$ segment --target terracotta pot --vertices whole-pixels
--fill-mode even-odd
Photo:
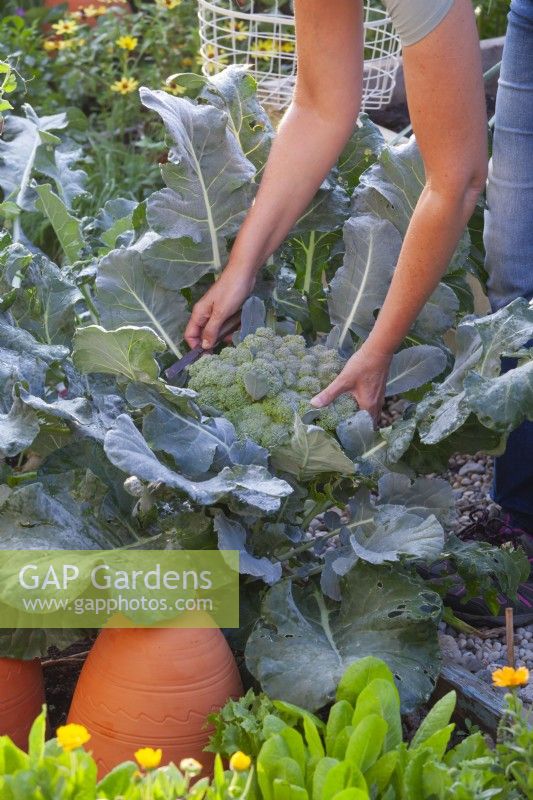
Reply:
[[[45,701],[43,672],[39,659],[28,661],[14,659],[0,658],[0,735],[8,735],[19,748],[27,749],[29,731],[34,720],[38,716]]]
[[[81,673],[68,717],[68,721],[85,725],[92,737],[88,747],[93,753],[101,776],[121,762],[132,759],[135,751],[142,747],[162,747],[164,764],[173,761],[177,765],[182,758],[192,757],[204,764],[206,774],[212,767],[213,756],[203,752],[211,731],[204,727],[208,713],[223,706],[230,697],[238,697],[242,692],[242,685],[235,661],[226,640],[218,629],[106,629],[101,632],[89,655]]]

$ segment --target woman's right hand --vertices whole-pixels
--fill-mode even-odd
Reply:
[[[191,349],[200,345],[206,350],[212,349],[217,342],[220,330],[225,321],[239,310],[252,291],[255,283],[255,274],[248,269],[236,268],[229,266],[221,273],[219,278],[195,305],[184,335],[187,342]]]

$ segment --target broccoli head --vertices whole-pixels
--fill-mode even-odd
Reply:
[[[225,347],[219,355],[207,355],[189,366],[189,386],[198,393],[198,399],[201,404],[217,409],[233,423],[239,436],[248,437],[269,449],[288,440],[292,432],[294,415],[310,411],[310,399],[329,384],[343,367],[343,361],[336,351],[321,345],[306,347],[304,338],[298,335],[278,336],[270,328],[261,328],[249,335],[235,347]],[[332,433],[339,423],[353,414],[358,408],[350,396],[342,396],[320,412],[316,423]]]

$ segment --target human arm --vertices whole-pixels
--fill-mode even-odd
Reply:
[[[282,242],[311,201],[323,180],[335,162],[352,132],[360,106],[362,73],[362,1],[355,0],[295,0],[295,14],[298,69],[294,97],[275,138],[255,200],[239,232],[231,251],[228,263],[219,278],[195,306],[185,333],[186,342],[192,347],[202,344],[207,350],[214,345],[222,323],[238,309],[252,290],[258,270]]]
[[[407,231],[389,291],[370,335],[333,383],[311,401],[317,407],[327,405],[340,394],[349,392],[376,420],[381,409],[390,361],[425,303],[436,287],[446,269],[486,180],[487,154],[486,115],[478,39],[471,3],[467,0],[455,0],[454,6],[440,25],[421,41],[404,49],[404,69],[411,119],[425,166],[426,182]]]

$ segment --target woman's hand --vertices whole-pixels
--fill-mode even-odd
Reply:
[[[369,343],[365,343],[348,361],[339,375],[330,385],[311,400],[311,405],[318,408],[328,405],[340,395],[346,393],[352,395],[361,409],[369,412],[375,423],[377,423],[383,404],[388,374],[393,353],[383,353],[374,349]]]
[[[207,350],[213,348],[217,341],[220,329],[225,321],[240,309],[244,301],[248,298],[255,284],[255,274],[249,270],[231,267],[227,267],[222,273],[219,278],[195,305],[184,335],[187,342],[191,349],[199,345]]]

